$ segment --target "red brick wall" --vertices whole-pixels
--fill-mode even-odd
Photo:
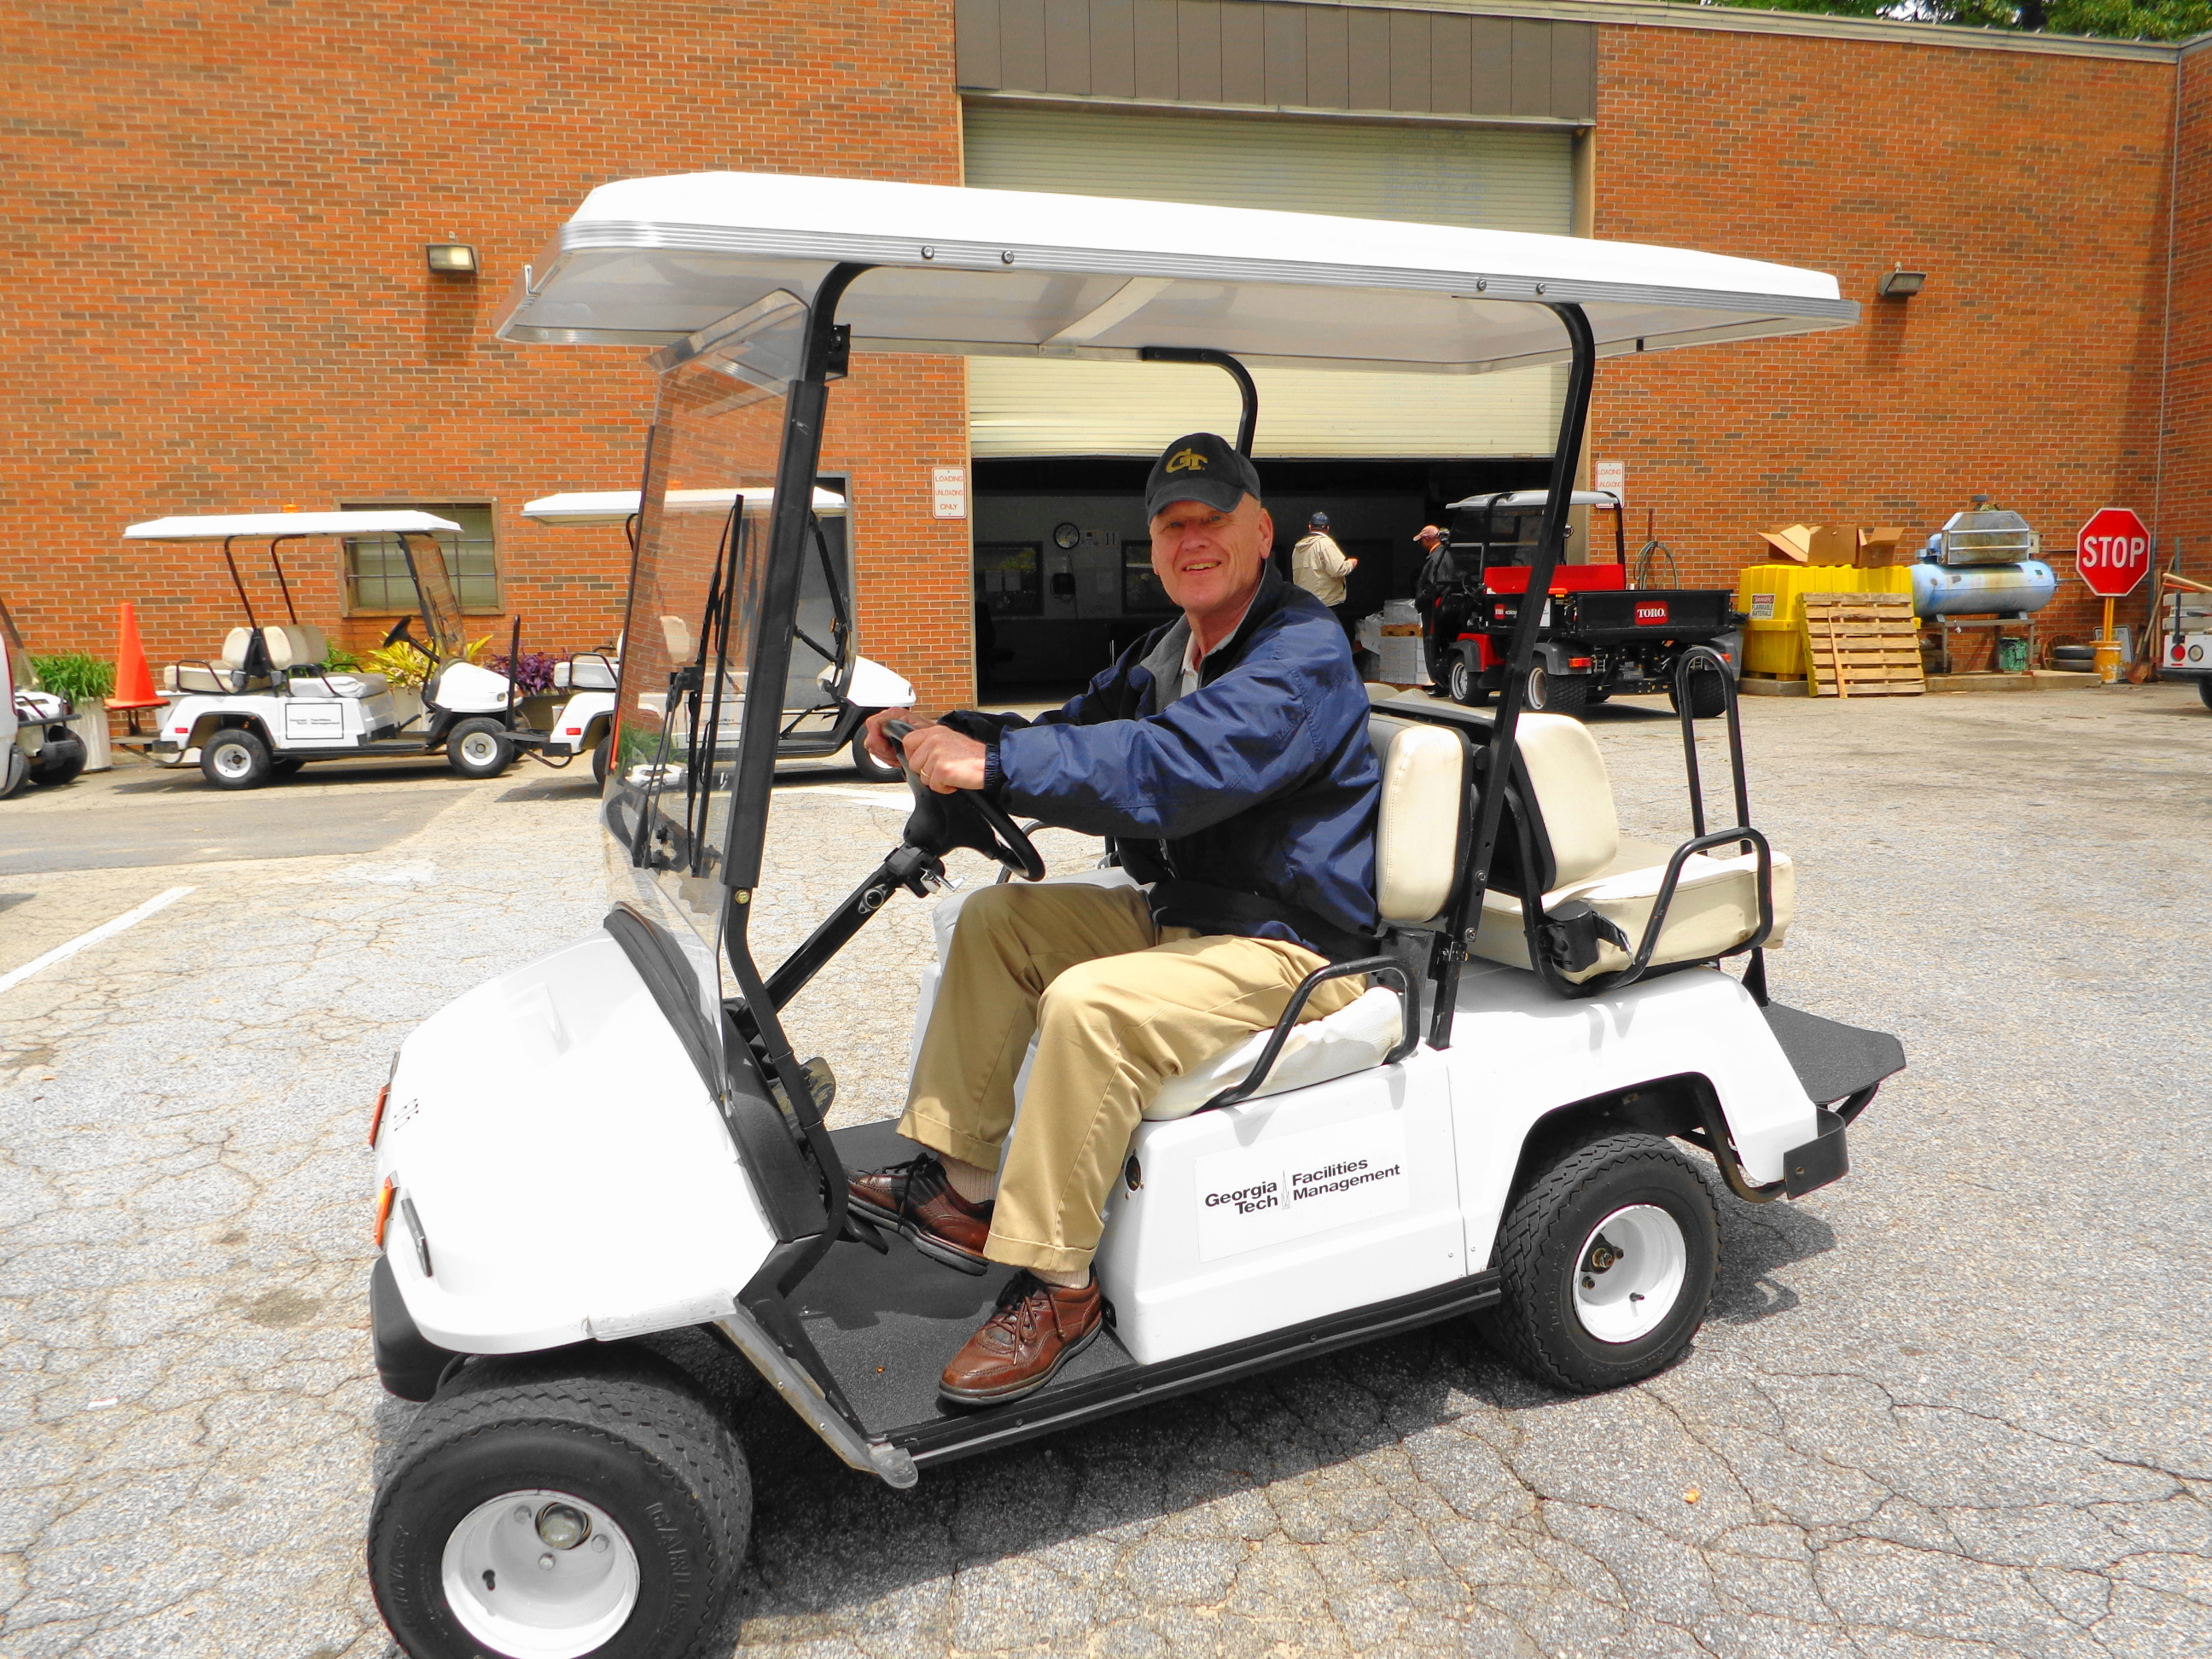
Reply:
[[[16,9],[4,38],[11,120],[0,148],[11,198],[4,242],[15,265],[0,399],[0,499],[15,529],[0,546],[0,586],[35,651],[112,649],[116,601],[134,600],[155,662],[216,649],[235,611],[213,549],[126,547],[125,524],[163,514],[398,499],[495,501],[507,599],[540,647],[586,647],[617,628],[628,555],[618,531],[552,531],[520,520],[523,501],[557,489],[635,486],[652,392],[637,350],[504,345],[487,328],[514,278],[592,185],[620,177],[726,167],[958,183],[961,170],[951,0],[838,0],[810,5],[558,1],[435,8],[357,4],[52,4]],[[964,378],[957,362],[864,358],[832,400],[880,417],[834,426],[825,464],[850,472],[864,526],[857,580],[863,647],[917,680],[933,702],[967,696],[971,683],[966,526],[929,516],[929,467],[965,457]],[[334,544],[295,555],[305,616],[332,623],[341,605]],[[422,244],[450,239],[476,245],[484,272],[474,283],[428,274]],[[358,618],[333,631],[372,644],[388,619]],[[505,634],[506,617],[481,617],[471,631]]]
[[[1790,521],[1905,524],[1917,542],[1979,492],[2021,511],[2042,533],[2063,580],[2060,599],[2042,615],[2047,631],[2086,634],[2092,617],[2067,556],[2079,523],[2107,503],[2153,508],[2173,69],[2159,64],[1679,29],[1601,28],[1595,199],[1598,236],[1673,244],[1831,271],[1866,310],[1857,328],[1803,338],[1711,346],[1601,365],[1590,453],[1626,463],[1630,500],[1657,509],[1658,530],[1698,580],[1722,581],[1759,556],[1754,529]],[[1907,302],[1877,299],[1875,279],[1898,262],[1929,274],[1925,292]]]

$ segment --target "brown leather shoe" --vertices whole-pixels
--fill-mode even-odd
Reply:
[[[854,1175],[848,1179],[849,1207],[866,1218],[903,1235],[925,1256],[972,1275],[981,1276],[988,1267],[982,1252],[990,1231],[994,1203],[971,1205],[951,1188],[939,1158],[927,1152],[912,1160],[880,1170]]]
[[[1062,1367],[1091,1344],[1104,1325],[1105,1304],[1096,1279],[1078,1290],[1050,1286],[1024,1271],[1017,1274],[1000,1294],[998,1310],[969,1340],[946,1368],[939,1383],[943,1399],[961,1405],[991,1405],[1016,1400],[1044,1387]]]

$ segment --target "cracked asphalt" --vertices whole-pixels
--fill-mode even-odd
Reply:
[[[1747,702],[1754,817],[1799,863],[1799,923],[1771,971],[1782,1000],[1901,1035],[1911,1061],[1853,1132],[1851,1177],[1794,1206],[1723,1203],[1723,1273],[1711,1321],[1684,1364],[1633,1390],[1573,1400],[1521,1381],[1451,1323],[939,1471],[899,1495],[843,1470],[778,1407],[753,1396],[744,1428],[761,1500],[729,1650],[800,1657],[924,1654],[2184,1656],[2212,1650],[2209,1048],[2198,939],[2212,902],[2212,719],[2186,690],[2154,688],[1872,702]],[[94,782],[0,804],[0,974],[173,886],[194,890],[162,911],[0,994],[0,1655],[375,1656],[391,1652],[360,1571],[374,1462],[404,1434],[412,1409],[380,1395],[366,1351],[370,1100],[398,1037],[443,1000],[597,926],[589,787],[525,768],[497,781],[303,779],[192,814],[171,863],[129,815],[180,797]],[[836,1065],[846,1122],[896,1110],[926,915],[902,903],[819,979],[793,1011],[796,1038]],[[794,939],[896,833],[896,795],[825,770],[780,792],[775,854],[757,926],[769,945]],[[1685,832],[1675,727],[1643,706],[1594,714],[1632,832]]]

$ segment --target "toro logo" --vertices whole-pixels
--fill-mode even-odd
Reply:
[[[1664,624],[1669,617],[1666,602],[1649,601],[1638,601],[1634,607],[1634,619],[1637,625]]]

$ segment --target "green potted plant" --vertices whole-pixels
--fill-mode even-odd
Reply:
[[[106,700],[114,690],[116,673],[114,665],[82,652],[68,652],[29,659],[40,688],[68,701],[73,708],[69,727],[84,742],[87,756],[85,771],[102,771],[112,768]]]

